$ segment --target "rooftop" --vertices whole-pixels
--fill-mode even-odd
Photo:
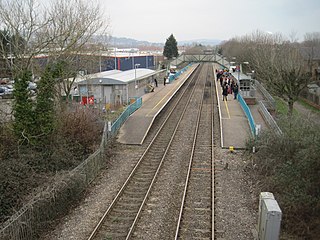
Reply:
[[[121,84],[125,84],[134,80],[137,79],[149,76],[155,73],[155,71],[153,70],[148,69],[144,68],[137,68],[136,70],[134,69],[125,71],[115,70],[101,72],[99,73],[82,76],[77,78],[75,82],[79,84],[84,84],[91,83],[89,84],[108,85]]]

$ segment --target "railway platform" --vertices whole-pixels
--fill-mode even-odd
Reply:
[[[120,129],[117,141],[124,144],[135,145],[140,145],[142,144],[150,129],[155,118],[170,100],[196,68],[197,64],[195,64],[185,72],[179,78],[164,86],[161,82],[160,82],[153,92],[143,95],[141,108],[130,116]],[[246,140],[251,136],[251,132],[248,120],[242,109],[240,104],[237,100],[233,99],[233,95],[228,95],[228,101],[222,101],[222,94],[220,84],[214,79],[216,88],[218,105],[220,118],[220,123],[221,147],[228,148],[232,146],[235,149],[244,149],[246,144]],[[257,122],[256,123],[265,124],[259,121],[263,121],[257,108],[251,108],[252,114]]]
[[[129,117],[120,129],[117,141],[124,144],[133,145],[141,145],[143,142],[156,117],[170,100],[197,67],[197,64],[193,64],[188,70],[181,74],[178,78],[174,80],[169,84],[164,85],[161,81],[158,82],[158,87],[154,87],[154,92],[147,93],[142,96],[142,106],[135,112]]]
[[[234,94],[229,94],[227,97],[227,101],[222,101],[222,89],[219,82],[216,80],[216,88],[218,105],[220,118],[221,140],[221,147],[226,148],[232,147],[235,149],[245,149],[246,140],[251,136],[250,128],[247,117],[242,109],[240,104],[237,99],[234,99]]]

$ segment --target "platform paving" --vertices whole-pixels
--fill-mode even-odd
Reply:
[[[162,81],[158,83],[158,87],[155,87],[155,90],[142,96],[142,106],[135,112],[130,116],[120,129],[117,141],[124,144],[137,145],[141,145],[148,133],[149,129],[150,129],[155,118],[170,100],[196,68],[197,64],[195,64],[188,69],[188,70],[181,74],[178,78],[174,80],[169,84],[164,85]]]
[[[233,147],[236,149],[241,149],[245,148],[246,141],[251,135],[250,128],[248,120],[237,99],[234,99],[233,94],[229,94],[226,101],[222,101],[222,89],[220,85],[220,82],[216,81],[215,87],[216,86],[218,105],[220,118],[221,136],[221,147],[226,148]]]

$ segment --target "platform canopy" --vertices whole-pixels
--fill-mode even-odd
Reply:
[[[75,81],[79,84],[85,84],[87,83],[101,85],[117,85],[126,84],[137,79],[145,78],[146,77],[154,74],[156,72],[153,70],[142,68],[138,68],[136,69],[128,70],[126,71],[114,70],[102,72],[99,73],[82,76],[80,76],[78,82],[77,80]]]

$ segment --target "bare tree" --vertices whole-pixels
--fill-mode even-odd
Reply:
[[[37,55],[42,54],[47,56],[48,61],[57,61],[61,60],[69,62],[73,62],[79,54],[91,54],[85,44],[92,42],[92,38],[97,34],[104,35],[108,28],[108,19],[103,16],[97,3],[92,1],[88,2],[83,0],[62,0],[52,1],[50,5],[45,7],[38,4],[36,0],[2,0],[0,3],[0,21],[7,34],[3,37],[7,41],[0,41],[0,48],[2,59],[7,60],[9,66],[13,65],[16,73],[20,70],[33,68],[35,72],[37,65],[34,60]],[[61,80],[64,87],[64,91],[68,95],[74,80],[65,82]],[[66,75],[60,78],[66,80],[69,76],[74,77],[74,73],[78,70],[74,67],[69,74],[66,69]],[[68,65],[75,66],[73,63]],[[13,56],[10,59],[9,55]]]
[[[238,60],[249,62],[252,69],[254,69],[258,79],[265,83],[270,92],[286,100],[288,104],[289,111],[289,115],[292,115],[294,102],[298,99],[299,95],[303,88],[305,88],[311,79],[302,56],[300,46],[289,41],[280,33],[275,34],[271,34],[257,30],[250,35],[247,35],[238,39],[232,46],[237,46],[239,54],[241,51],[241,56],[236,56]]]
[[[76,75],[79,70],[83,70],[81,63],[79,65],[79,55],[85,55],[87,56],[97,52],[97,48],[91,48],[85,47],[87,43],[92,43],[94,35],[102,35],[106,34],[108,27],[108,19],[105,19],[101,13],[99,5],[91,2],[86,2],[82,0],[59,0],[53,4],[48,14],[52,20],[43,34],[55,36],[48,49],[48,55],[50,56],[50,60],[62,60],[65,62],[70,62],[65,67],[60,79],[63,90],[67,97],[69,95],[76,77]]]
[[[43,15],[40,15],[38,11],[37,11],[39,7],[34,0],[2,0],[0,3],[0,19],[2,26],[6,31],[6,35],[1,36],[6,40],[0,43],[1,56],[3,60],[7,60],[8,64],[15,73],[22,69],[26,69],[30,67],[32,58],[36,55],[41,52],[41,50],[47,46],[50,40],[49,36],[44,39],[36,39],[37,33],[43,30],[50,20]]]
[[[304,37],[304,40],[302,44],[303,45],[303,49],[302,50],[304,55],[307,60],[307,64],[309,68],[309,71],[312,72],[312,69],[317,66],[312,65],[314,64],[314,59],[316,56],[318,51],[319,53],[320,51],[320,32],[315,32],[311,33],[306,33]]]

